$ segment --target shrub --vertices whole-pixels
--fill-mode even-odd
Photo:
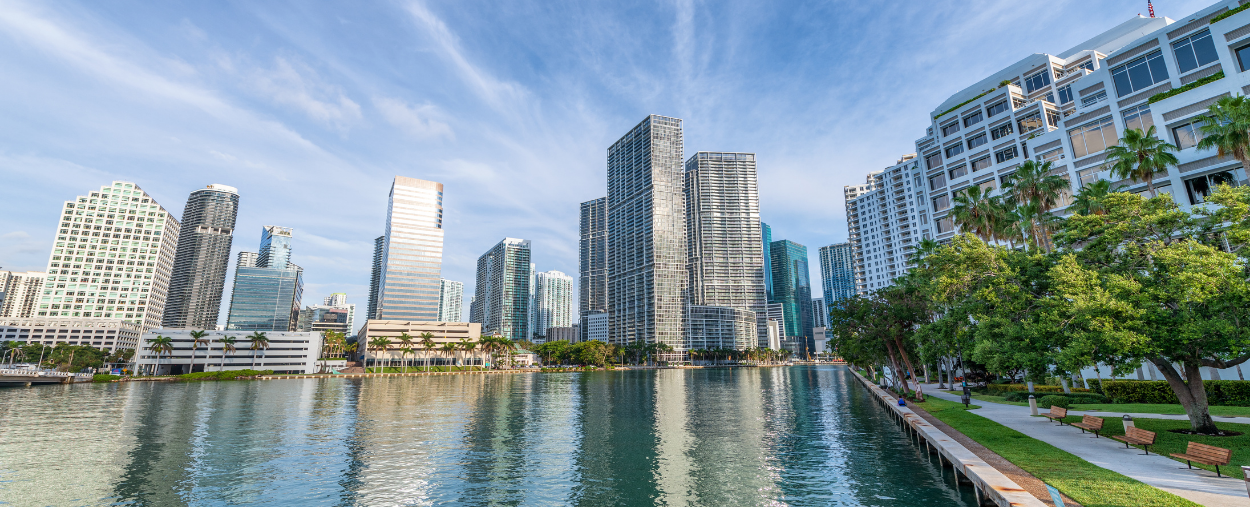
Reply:
[[[269,375],[273,374],[273,370],[257,370],[245,369],[243,370],[222,371],[214,372],[198,372],[181,375],[177,377],[182,380],[233,380],[244,377],[252,377],[260,375]]]
[[[1167,381],[1107,381],[1104,388],[1108,397],[1115,399],[1117,403],[1176,404],[1180,403]],[[1204,381],[1209,404],[1213,406],[1250,406],[1250,381],[1230,380],[1211,381]]]
[[[110,382],[121,379],[121,376],[108,374],[94,374],[93,377],[92,382],[101,383]]]
[[[1108,398],[1102,395],[1094,393],[1072,393],[1061,395],[1067,398],[1073,403],[1084,404],[1101,404],[1109,402]],[[1026,402],[1030,393],[1026,392],[1012,392],[1005,396],[1006,401],[1019,402]],[[1033,394],[1038,397],[1045,397],[1040,393]]]
[[[986,386],[987,394],[999,396],[1003,396],[1007,393],[1014,392],[1028,392],[1027,384],[991,384]],[[1063,386],[1048,385],[1034,385],[1035,393],[1063,393]],[[1075,393],[1085,392],[1089,392],[1092,390],[1081,388],[1072,388],[1071,391]]]
[[[1038,401],[1038,406],[1042,408],[1050,408],[1053,406],[1057,406],[1067,408],[1071,402],[1066,396],[1056,395],[1047,395],[1042,397]]]

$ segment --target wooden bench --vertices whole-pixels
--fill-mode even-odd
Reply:
[[[1067,409],[1063,407],[1057,406],[1052,406],[1049,412],[1040,414],[1042,416],[1052,420],[1057,421],[1062,425],[1063,425],[1062,419],[1067,416]]]
[[[1156,433],[1154,432],[1134,427],[1129,427],[1125,436],[1112,436],[1112,438],[1126,443],[1126,449],[1131,445],[1142,445],[1146,451],[1144,455],[1149,455],[1149,446],[1154,445],[1156,437]]]
[[[1103,418],[1088,415],[1084,415],[1080,423],[1073,423],[1072,426],[1079,428],[1084,432],[1089,431],[1095,433],[1097,439],[1105,421]]]
[[[1215,466],[1218,477],[1222,477],[1219,470],[1219,466],[1229,464],[1231,457],[1231,450],[1190,441],[1188,444],[1186,452],[1182,454],[1174,453],[1170,456],[1186,460],[1188,466],[1192,469],[1192,462]]]

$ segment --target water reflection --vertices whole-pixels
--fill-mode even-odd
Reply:
[[[0,501],[16,505],[237,505],[260,504],[337,505],[730,505],[973,506],[971,490],[956,491],[845,369],[832,366],[730,370],[688,370],[209,383],[141,383],[0,389]]]

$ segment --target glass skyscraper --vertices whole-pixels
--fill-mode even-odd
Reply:
[[[581,203],[580,218],[579,263],[579,326],[580,340],[584,341],[588,340],[589,326],[588,315],[607,312],[607,294],[606,209],[607,197]]]
[[[185,205],[167,301],[161,327],[212,330],[216,329],[228,266],[239,200],[237,188],[214,184],[191,193]]]
[[[380,274],[375,314],[371,318],[395,320],[438,321],[441,287],[441,266],[444,236],[443,225],[443,187],[441,183],[400,176],[396,176],[390,193],[385,240],[380,261]]]
[[[838,300],[848,299],[856,295],[856,287],[853,250],[850,242],[827,245],[819,249],[822,284],[825,306],[830,307],[836,304]]]
[[[762,241],[764,264],[764,281],[766,300],[769,303],[774,303],[772,277],[771,251],[772,235],[771,228],[768,224],[761,222]]]
[[[226,329],[242,331],[296,331],[303,287],[302,268],[290,262],[292,229],[278,226],[264,226],[262,236],[260,253],[244,252],[239,253]]]
[[[806,246],[787,240],[780,240],[770,243],[772,261],[774,298],[782,306],[786,330],[789,336],[802,338],[808,353],[816,354],[813,332],[813,320],[811,314],[812,302],[807,251]]]
[[[531,272],[530,251],[530,241],[516,238],[505,238],[481,256],[478,261],[475,294],[476,298],[471,307],[470,322],[482,324],[482,334],[489,335],[497,333],[512,340],[532,340],[533,336],[526,336],[530,331]]]

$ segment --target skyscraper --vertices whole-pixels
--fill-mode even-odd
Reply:
[[[371,319],[378,318],[377,313],[379,290],[382,274],[382,264],[383,254],[386,242],[386,235],[374,239],[374,251],[369,292],[368,297],[366,319]]]
[[[764,262],[764,274],[765,296],[768,303],[774,302],[772,282],[771,248],[772,238],[771,227],[767,224],[761,221],[761,228],[762,246]]]
[[[665,343],[678,352],[684,352],[683,314],[686,301],[687,264],[682,167],[683,161],[682,119],[651,115],[633,128],[608,149],[607,251],[609,340],[614,343]]]
[[[607,197],[581,203],[579,255],[579,330],[581,342],[588,340],[589,327],[588,314],[607,312],[607,294],[606,209]]]
[[[333,293],[325,298],[322,303],[326,306],[332,306],[345,307],[348,305],[347,300],[347,293]]]
[[[749,153],[698,152],[686,162],[684,181],[686,209],[689,292],[689,304],[693,306],[713,306],[750,310],[757,320],[755,341],[736,344],[738,348],[765,346],[768,342],[763,249],[759,239],[763,232],[760,224],[755,154]],[[705,322],[714,316],[742,317],[731,313],[706,310],[701,312]],[[712,325],[707,323],[702,329],[710,329]]]
[[[828,307],[823,298],[814,298],[811,303],[812,307],[811,309],[813,322],[813,327],[827,327],[828,317]]]
[[[440,282],[440,298],[439,313],[437,319],[440,322],[462,322],[463,290],[463,282],[452,281],[443,279]]]
[[[335,293],[323,299],[324,305],[309,306],[299,312],[296,331],[333,331],[343,333],[346,338],[353,335],[354,320],[356,305],[347,303],[346,293]]]
[[[563,327],[571,327],[573,323],[573,278],[559,271],[539,272],[535,274],[534,303],[535,329],[544,339],[539,342],[545,342],[548,328]]]
[[[839,300],[852,298],[856,294],[855,267],[853,252],[851,243],[846,242],[824,246],[819,249],[822,284],[825,307],[833,306]]]
[[[381,260],[381,274],[379,280],[376,314],[374,319],[436,321],[438,317],[443,243],[443,184],[400,176],[396,176],[390,193],[386,233]]]
[[[160,326],[167,297],[179,230],[179,222],[135,183],[116,181],[65,203],[57,236],[49,261],[43,296],[51,302],[41,302],[37,311],[38,317],[105,317],[118,318],[138,324],[142,332]]]
[[[815,354],[812,329],[813,321],[811,314],[811,294],[809,269],[806,246],[787,240],[778,240],[771,244],[774,291],[776,302],[782,304],[785,326],[788,336],[803,338],[807,350]]]
[[[298,317],[303,289],[302,268],[290,262],[292,229],[278,226],[264,226],[262,232],[261,248],[259,253],[239,252],[226,329],[244,331],[295,331],[298,326]]]
[[[481,256],[477,263],[476,299],[472,308],[476,315],[471,315],[471,322],[482,323],[482,333],[489,335],[497,333],[512,340],[531,340],[532,336],[524,336],[529,330],[530,273],[531,269],[530,254],[530,241],[516,238],[505,238]]]
[[[0,317],[7,318],[29,318],[34,316],[40,300],[40,295],[43,291],[48,274],[39,272],[14,272],[0,271]]]
[[[192,192],[185,205],[167,301],[161,327],[172,328],[216,329],[228,266],[239,200],[237,188],[212,183],[205,188]]]

